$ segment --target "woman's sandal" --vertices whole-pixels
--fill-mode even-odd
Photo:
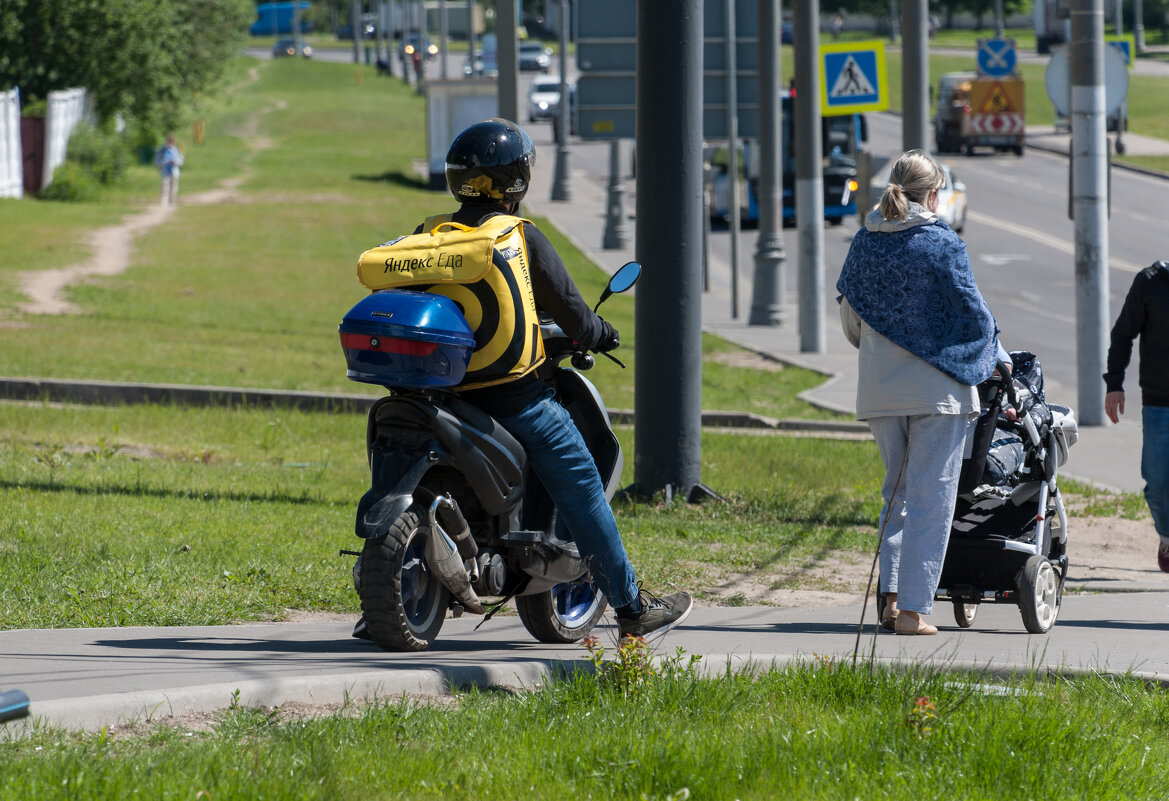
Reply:
[[[899,635],[933,635],[938,633],[937,627],[924,622],[920,617],[915,618],[908,614],[899,614],[896,619],[894,626],[895,633]]]
[[[887,599],[884,607],[883,614],[880,621],[880,626],[887,631],[895,631],[895,622],[899,615],[900,611],[895,600],[889,600],[887,595]]]

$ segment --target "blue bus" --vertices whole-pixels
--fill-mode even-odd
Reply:
[[[856,160],[858,152],[867,138],[867,125],[863,114],[853,114],[823,117],[821,143],[823,163],[824,219],[835,226],[841,224],[845,217],[856,214],[858,189]],[[785,225],[794,225],[796,212],[794,193],[796,174],[795,144],[792,124],[794,93],[786,89],[781,92],[782,102],[782,219]],[[742,164],[746,179],[746,202],[740,220],[745,223],[757,223],[759,217],[757,198],[758,168],[758,144],[753,140],[745,140],[742,149]],[[727,198],[729,184],[724,165],[723,171],[715,175],[711,194],[710,217],[716,220],[727,220],[730,210]]]
[[[249,32],[251,36],[269,36],[293,33],[293,18],[294,2],[269,2],[257,4],[257,19],[250,27]],[[299,6],[301,16],[300,21],[301,33],[309,32],[312,26],[305,23],[306,13],[312,5],[308,0],[295,0],[295,4]]]

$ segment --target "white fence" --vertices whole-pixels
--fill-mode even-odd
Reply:
[[[86,90],[81,87],[49,93],[46,106],[42,182],[42,188],[51,184],[54,169],[65,161],[68,139],[75,126],[87,116],[86,103]],[[0,93],[0,197],[23,197],[23,155],[21,133],[21,113],[19,90],[15,89]]]
[[[65,161],[68,139],[74,128],[85,116],[86,91],[82,87],[48,93],[45,129],[45,149],[42,187],[46,187],[51,183],[54,170]]]
[[[0,197],[21,198],[23,193],[22,147],[21,143],[19,90],[15,88],[6,92],[0,92]]]

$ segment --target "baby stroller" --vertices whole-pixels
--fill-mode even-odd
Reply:
[[[1045,402],[1042,368],[1034,353],[1012,352],[1012,381],[1004,382],[997,374],[978,387],[983,409],[973,435],[970,456],[964,460],[954,518],[936,599],[952,601],[956,623],[965,629],[972,625],[980,603],[1017,603],[1027,632],[1041,635],[1051,629],[1058,616],[1067,569],[1067,517],[1057,481],[1057,470],[1066,463],[1069,450],[1078,437],[1073,409]],[[1004,413],[1003,396],[1018,416],[1009,421]]]

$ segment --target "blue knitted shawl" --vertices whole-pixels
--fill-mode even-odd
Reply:
[[[885,337],[964,385],[975,386],[988,378],[996,368],[997,326],[975,282],[964,242],[941,221],[926,224],[912,224],[902,230],[881,231],[863,228],[855,235],[836,287],[864,322]]]

